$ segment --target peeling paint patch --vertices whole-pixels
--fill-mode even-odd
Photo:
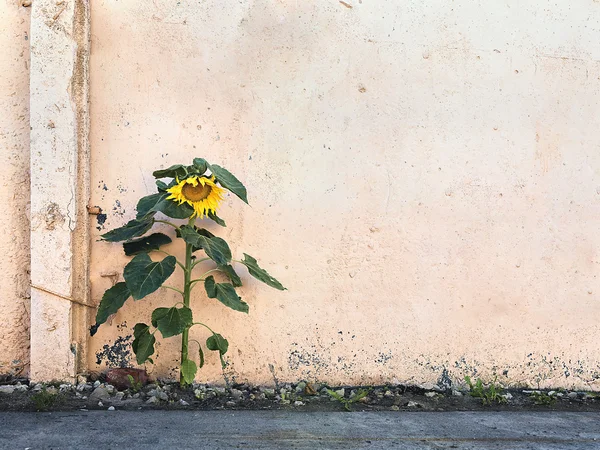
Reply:
[[[112,345],[105,344],[102,351],[96,353],[96,364],[100,365],[104,360],[109,368],[118,368],[131,367],[130,359],[131,355],[130,349],[131,347],[131,341],[132,335],[119,336]]]
[[[98,226],[96,227],[98,231],[102,230],[104,227],[104,223],[106,222],[107,216],[106,214],[102,213],[101,213],[96,216],[97,218],[97,220]]]

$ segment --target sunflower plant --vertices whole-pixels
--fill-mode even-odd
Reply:
[[[243,259],[235,260],[226,241],[198,225],[202,219],[211,220],[225,228],[225,222],[216,214],[227,190],[248,204],[246,188],[236,177],[223,167],[209,163],[202,158],[194,158],[192,166],[176,165],[152,173],[156,179],[157,193],[142,198],[138,201],[136,218],[121,227],[112,230],[102,235],[102,240],[110,242],[122,242],[125,255],[133,257],[123,270],[124,282],[119,282],[105,292],[99,305],[95,322],[90,331],[93,336],[99,327],[121,308],[128,299],[140,300],[162,288],[173,290],[181,295],[181,301],[170,307],[159,307],[152,312],[149,325],[145,323],[137,323],[134,328],[134,339],[132,346],[138,364],[151,363],[158,330],[164,339],[181,335],[180,381],[182,385],[192,384],[197,372],[204,364],[203,344],[193,339],[198,348],[198,363],[190,354],[189,330],[196,325],[202,327],[209,333],[204,346],[209,350],[218,352],[223,368],[225,364],[224,356],[228,350],[229,343],[222,335],[214,331],[205,323],[195,321],[190,306],[192,290],[199,284],[203,284],[208,298],[217,300],[233,310],[248,314],[249,306],[237,295],[236,288],[242,286],[242,280],[234,268],[233,262],[245,266],[251,276],[278,290],[284,290],[283,285],[260,267],[256,259],[245,253]],[[183,262],[160,248],[172,242],[172,238],[163,233],[146,234],[158,223],[169,225],[174,231],[176,237],[185,243],[185,258]],[[182,288],[163,284],[173,273],[178,266],[183,271],[184,280]],[[195,267],[202,262],[212,262],[214,267],[202,274],[195,275]],[[166,218],[157,219],[157,213],[162,213]],[[227,281],[218,282],[214,275]],[[206,257],[197,256],[201,250]],[[167,184],[163,179],[171,179]],[[182,222],[173,222],[171,218]]]

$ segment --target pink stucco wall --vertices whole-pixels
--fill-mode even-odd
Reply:
[[[0,315],[3,324],[0,328],[0,375],[13,374],[27,374],[29,359],[29,222],[28,218],[29,200],[29,20],[30,9],[21,7],[20,2],[3,0],[0,4],[0,88],[0,146],[2,161],[0,168],[0,209],[3,213],[2,225],[3,231],[0,236],[0,251],[3,261],[0,277]]]
[[[229,168],[247,184],[251,208],[230,196],[220,212],[230,225],[225,229],[210,228],[229,240],[236,255],[247,250],[290,289],[282,294],[248,279],[240,294],[251,305],[249,316],[230,311],[197,290],[193,312],[231,340],[226,376],[255,383],[311,378],[335,383],[432,382],[476,373],[514,384],[599,387],[600,289],[598,257],[600,214],[600,93],[598,79],[600,48],[594,31],[581,25],[600,20],[600,5],[590,2],[571,8],[572,2],[559,2],[551,15],[535,5],[428,2],[339,2],[249,1],[233,2],[98,2],[92,4],[91,102],[92,201],[109,215],[94,236],[132,219],[137,198],[153,191],[152,170],[200,156]],[[107,359],[104,344],[117,351],[137,321],[147,321],[153,308],[176,301],[169,291],[130,303],[92,339],[90,365],[113,363],[125,354]],[[97,301],[127,261],[119,245],[94,242],[92,254],[92,297]],[[161,340],[153,374],[175,377],[178,338]],[[212,354],[198,379],[216,381],[222,380],[217,358]],[[200,329],[192,337],[206,338]]]

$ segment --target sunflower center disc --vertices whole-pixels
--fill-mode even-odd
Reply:
[[[182,193],[186,199],[192,202],[200,201],[206,199],[210,194],[212,190],[212,187],[208,185],[203,185],[198,182],[198,186],[194,186],[190,184],[185,184],[182,189]]]

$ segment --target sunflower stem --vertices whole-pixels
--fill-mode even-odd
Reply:
[[[162,250],[152,250],[158,253],[160,253],[164,254],[168,256],[174,256],[169,253]],[[186,269],[184,265],[178,260],[176,258],[176,263],[185,271]]]
[[[177,292],[183,296],[184,294],[184,292],[176,288],[169,286],[163,285],[160,287],[167,289],[173,290],[173,291]],[[180,303],[182,302],[177,302]]]
[[[213,335],[216,334],[210,327],[203,323],[199,322],[194,322],[191,326],[198,325],[202,326],[208,329]]]
[[[202,258],[197,260],[192,264],[192,268],[193,268],[198,264],[202,262],[210,260],[210,258],[206,257],[208,258]]]
[[[194,265],[192,258],[193,249],[191,244],[186,243],[186,252],[184,272],[184,281],[183,302],[184,306],[189,308],[190,304],[191,282],[191,273]],[[189,327],[183,331],[182,336],[181,359],[181,366],[188,358],[189,328]],[[180,385],[184,386],[187,384],[180,370]],[[189,226],[193,226],[196,217],[190,217],[188,224]]]
[[[163,220],[158,220],[154,219],[154,223],[163,223],[171,226],[178,230],[179,230],[179,227],[171,222]]]

